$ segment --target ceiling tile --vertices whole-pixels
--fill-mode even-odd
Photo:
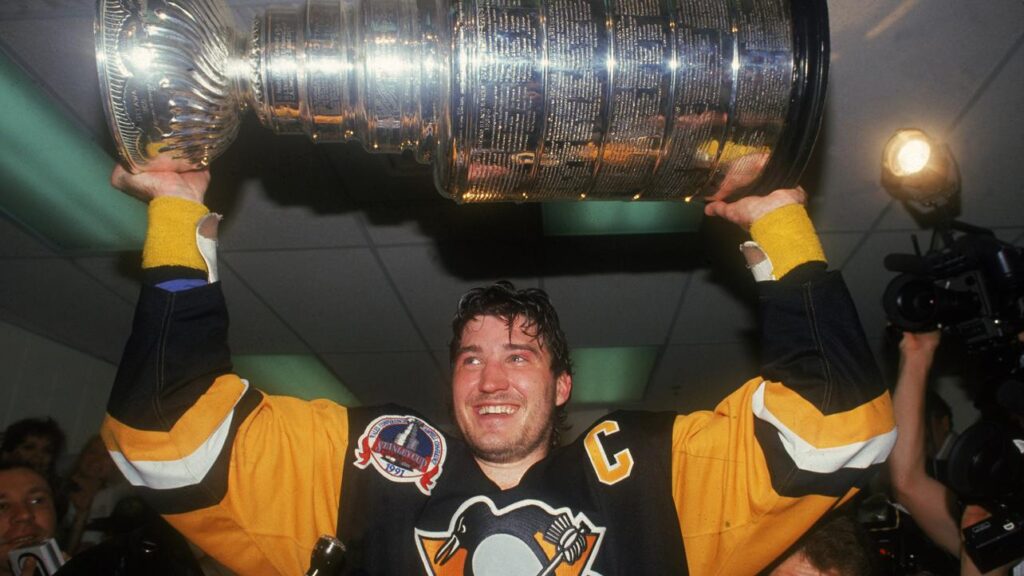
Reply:
[[[368,233],[377,246],[431,243],[432,242],[451,243],[512,242],[528,240],[539,235],[541,227],[540,206],[523,204],[458,204],[440,198],[420,201],[366,205],[365,212]]]
[[[451,338],[451,322],[460,297],[467,291],[475,287],[487,285],[496,280],[507,279],[513,282],[517,288],[538,287],[537,278],[495,277],[465,279],[454,276],[444,268],[443,250],[431,246],[407,246],[380,249],[379,254],[384,266],[429,346],[435,348],[446,346]],[[530,265],[516,265],[514,261],[525,256],[509,252],[498,259],[493,255],[488,256],[498,264],[507,265],[510,270]]]
[[[96,65],[93,26],[93,9],[84,14],[70,15],[62,11],[59,16],[43,18],[19,18],[8,21],[0,20],[0,47],[7,46],[16,61],[27,68],[30,75],[44,83],[43,88],[56,101],[98,142],[107,142],[107,128],[101,99]],[[41,1],[32,4],[46,4]]]
[[[386,351],[391,352],[420,350],[424,347],[409,317],[370,250],[366,249],[330,249],[332,250],[226,253],[222,258],[255,294],[289,321],[290,327],[319,354],[346,352]]]
[[[1015,53],[967,114],[950,139],[952,148],[960,163],[962,183],[962,220],[989,226],[1024,226],[1024,169],[1021,162],[1021,152],[1024,148],[1024,116],[1019,109],[1024,93],[1024,34],[1022,34]],[[1018,29],[1024,21],[1023,16],[1017,20]]]
[[[882,338],[887,323],[882,306],[882,296],[888,283],[897,275],[886,270],[883,264],[885,256],[894,253],[913,253],[910,234],[901,232],[876,232],[870,236],[843,268],[843,273],[858,310],[863,325],[868,338]],[[922,246],[927,246],[928,234],[918,236]]]
[[[819,236],[824,252],[829,263],[830,268],[837,269],[841,267],[849,258],[865,234],[859,233],[820,233]]]
[[[309,349],[266,303],[260,301],[244,283],[240,281],[229,265],[222,265],[219,270],[231,320],[229,330],[229,342],[235,354],[302,354],[309,353]],[[140,253],[134,252],[108,256],[79,258],[74,261],[99,282],[116,293],[133,306],[137,300],[141,278],[140,265]]]
[[[221,245],[224,250],[243,248],[247,250],[366,246],[367,242],[361,226],[358,213],[354,210],[338,206],[318,210],[314,202],[308,202],[312,195],[325,196],[337,195],[338,191],[334,189],[328,177],[321,184],[325,189],[315,192],[310,189],[311,182],[295,184],[303,189],[304,198],[279,201],[271,198],[263,183],[256,179],[247,179],[241,183],[237,196],[224,213],[225,217],[219,232]]]
[[[103,256],[78,257],[73,261],[89,275],[133,306],[137,300],[139,294],[141,278],[141,252],[126,252]]]
[[[95,3],[91,0],[60,0],[50,1],[28,0],[6,0],[0,4],[0,21],[9,20],[38,19],[55,19],[69,16],[91,17],[95,9]]]
[[[563,328],[573,347],[604,347],[650,345],[662,345],[666,340],[670,330],[674,312],[678,307],[689,273],[677,272],[627,273],[548,277],[544,278],[544,285],[558,311]]]
[[[10,257],[23,258],[50,257],[56,255],[49,248],[20,226],[0,213],[0,258],[6,258]]]
[[[240,354],[305,354],[310,352],[309,348],[279,315],[277,311],[262,300],[239,278],[230,266],[223,266],[220,275],[231,321],[229,331],[229,341],[233,352]]]
[[[0,313],[5,319],[53,340],[110,362],[118,362],[129,332],[133,306],[69,262],[51,259],[15,260],[0,260]]]
[[[354,395],[365,405],[375,405],[393,403],[419,411],[438,424],[443,424],[449,421],[447,410],[447,380],[443,380],[433,357],[429,352],[401,353],[326,354],[323,359]]]
[[[693,273],[673,328],[670,342],[674,344],[695,343],[716,343],[742,341],[755,327],[753,308],[743,300],[742,292],[734,293],[729,290],[753,290],[753,281],[749,281],[749,286],[724,283],[716,274],[708,270],[702,270]]]
[[[670,346],[666,348],[652,376],[645,402],[648,407],[687,413],[695,411],[712,409],[729,394],[758,373],[755,349],[738,343],[701,344]]]

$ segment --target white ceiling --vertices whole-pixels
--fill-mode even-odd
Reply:
[[[397,401],[442,415],[449,319],[459,295],[468,288],[500,277],[547,289],[558,307],[571,342],[578,346],[658,346],[659,353],[643,406],[683,410],[708,407],[755,370],[750,295],[732,238],[710,225],[697,234],[615,238],[543,238],[537,205],[458,206],[434,193],[428,170],[405,159],[369,155],[353,145],[313,146],[302,138],[277,138],[249,122],[237,144],[215,166],[209,204],[227,216],[222,228],[223,278],[232,313],[231,343],[236,354],[315,354],[364,402]],[[832,264],[845,272],[871,339],[880,347],[885,322],[878,302],[890,275],[881,265],[885,253],[910,251],[909,233],[919,229],[900,205],[893,203],[879,185],[881,147],[895,129],[914,125],[946,140],[958,159],[963,177],[962,220],[996,229],[1001,238],[1020,245],[1024,237],[1024,4],[1019,0],[866,0],[831,3],[832,64],[825,124],[804,183],[812,194],[811,209]],[[0,319],[115,363],[129,328],[136,286],[133,274],[138,253],[61,253],[10,221],[0,218]],[[0,4],[0,47],[89,137],[109,149],[93,60],[92,33],[93,0],[3,0]],[[268,2],[233,2],[240,19]]]

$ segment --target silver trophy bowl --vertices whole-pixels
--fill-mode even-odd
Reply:
[[[458,202],[584,200],[686,200],[758,193],[795,185],[810,155],[823,113],[828,61],[828,25],[826,0],[308,0],[297,6],[267,9],[239,33],[223,0],[98,0],[96,34],[98,71],[110,128],[123,161],[134,171],[202,169],[223,152],[237,133],[242,114],[251,107],[263,125],[281,134],[305,134],[316,142],[360,141],[368,152],[399,153],[410,150],[419,162],[432,164],[438,191]]]

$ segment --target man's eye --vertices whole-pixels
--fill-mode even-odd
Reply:
[[[480,363],[480,359],[476,357],[465,357],[463,360],[463,365],[479,365]]]
[[[527,360],[524,356],[520,355],[514,355],[511,357],[511,361],[515,363],[525,363]]]
[[[37,505],[44,504],[48,502],[48,497],[46,496],[38,496],[31,499],[31,503],[35,505]]]

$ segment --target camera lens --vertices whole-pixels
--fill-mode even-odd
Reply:
[[[915,279],[914,281],[908,282],[896,296],[896,305],[903,316],[913,322],[923,322],[934,323],[936,307],[936,291],[934,285],[930,282]]]
[[[936,285],[929,279],[909,274],[901,274],[892,280],[887,287],[883,297],[883,306],[890,321],[897,327],[906,331],[917,332],[935,329],[940,321],[936,314]]]
[[[979,299],[973,292],[953,290],[938,286],[932,278],[910,274],[900,274],[889,283],[883,296],[883,306],[890,321],[897,327],[905,331],[918,332],[933,330],[940,325],[949,326],[973,317],[979,312]]]

